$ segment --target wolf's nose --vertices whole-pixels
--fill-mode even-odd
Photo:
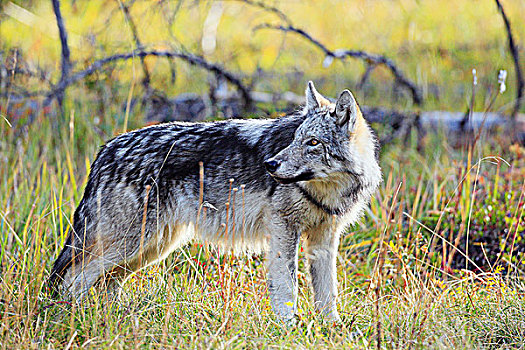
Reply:
[[[277,161],[273,160],[268,160],[264,162],[264,164],[268,172],[273,173],[276,171],[280,164]]]

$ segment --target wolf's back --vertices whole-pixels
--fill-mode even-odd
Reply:
[[[69,233],[63,248],[54,264],[46,286],[56,296],[60,286],[73,264],[82,264],[82,252],[95,245],[95,233],[99,215],[105,218],[105,222],[113,220],[127,220],[134,215],[128,212],[117,215],[109,215],[115,205],[111,206],[111,197],[117,197],[126,187],[133,196],[132,200],[125,204],[137,203],[137,208],[133,207],[134,212],[141,212],[147,187],[150,186],[149,198],[158,198],[159,208],[153,207],[148,209],[148,213],[152,213],[156,210],[168,210],[165,202],[177,196],[174,181],[185,184],[188,191],[199,190],[199,162],[203,161],[206,175],[206,193],[210,202],[221,203],[225,201],[229,179],[233,178],[255,190],[267,191],[277,185],[267,173],[263,165],[264,160],[287,146],[293,138],[294,132],[304,118],[300,115],[293,115],[265,122],[253,120],[206,123],[172,123],[145,128],[120,135],[109,141],[101,149],[92,165],[87,184],[81,201],[75,212],[72,229]],[[110,233],[108,229],[102,228],[101,232]],[[149,206],[157,206],[155,200]]]

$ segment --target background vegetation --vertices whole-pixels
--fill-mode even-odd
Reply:
[[[54,94],[45,105],[46,96],[60,81],[62,73],[61,44],[51,1],[4,1],[0,3],[0,109],[0,345],[6,348],[155,347],[192,348],[300,347],[309,348],[525,348],[524,254],[525,147],[511,140],[508,133],[449,133],[440,129],[412,130],[392,139],[392,126],[379,123],[373,125],[384,144],[380,155],[385,180],[362,221],[342,237],[338,266],[342,324],[330,324],[314,313],[301,252],[299,279],[300,287],[298,324],[292,328],[279,322],[271,312],[266,288],[263,256],[237,257],[197,243],[188,245],[157,266],[139,274],[122,287],[121,297],[114,301],[95,288],[82,306],[48,298],[40,289],[64,241],[75,208],[81,198],[91,163],[100,145],[119,133],[156,121],[146,118],[158,99],[172,100],[184,93],[197,93],[210,106],[215,98],[236,97],[236,86],[222,83],[220,76],[181,60],[152,57],[116,61],[68,87],[61,109]],[[363,105],[412,112],[438,110],[509,113],[514,103],[516,81],[503,22],[493,1],[298,1],[276,2],[234,1],[71,1],[60,2],[68,35],[73,73],[89,67],[97,58],[143,50],[169,50],[198,56],[230,72],[253,91],[302,94],[306,80],[314,80],[320,91],[331,97],[350,87]],[[420,89],[424,103],[416,105],[408,92],[396,85],[388,68],[376,67],[364,84],[359,84],[366,67],[361,60],[332,60],[302,36],[271,29],[252,30],[263,23],[301,28],[330,49],[356,49],[387,56]],[[525,3],[511,0],[503,3],[523,58]],[[261,103],[243,116],[278,116],[287,108],[288,102]],[[507,92],[499,93],[498,70],[507,69]],[[477,70],[476,94],[472,100],[472,68]],[[224,109],[212,109],[208,118],[224,117]],[[151,82],[144,84],[145,70]]]
[[[131,25],[121,8],[127,4],[141,42],[145,49],[178,49],[200,54],[210,61],[219,63],[257,85],[258,90],[303,92],[306,79],[314,80],[322,92],[333,97],[342,89],[356,85],[364,71],[364,64],[358,60],[335,61],[327,67],[323,66],[324,56],[317,48],[296,35],[261,29],[253,31],[260,24],[288,24],[279,15],[254,5],[260,3],[229,0],[218,4],[210,1],[62,1],[62,11],[68,31],[72,62],[78,70],[96,59],[123,52],[131,52],[135,47]],[[508,49],[504,24],[493,1],[465,0],[439,2],[429,1],[309,1],[261,2],[267,6],[275,6],[297,27],[305,30],[331,49],[352,49],[387,55],[422,89],[426,109],[463,110],[468,102],[472,67],[478,70],[480,91],[475,108],[482,110],[499,69],[509,70],[507,85],[514,88],[516,76],[511,73],[513,64]],[[47,80],[56,82],[60,75],[61,50],[51,1],[3,1],[0,31],[4,59],[11,57],[17,49],[19,65],[23,64],[32,72],[45,71]],[[180,62],[175,63],[176,79],[172,80],[169,60],[148,56],[146,63],[152,74],[152,85],[171,97],[185,91],[201,93],[209,88],[208,73]],[[99,84],[113,104],[126,99],[133,80],[140,82],[142,73],[139,58],[109,67],[86,82],[89,88]],[[380,67],[372,73],[369,83],[355,93],[368,105],[388,105],[402,110],[411,100],[392,100],[392,80],[388,71]],[[525,9],[523,2],[513,0],[504,3],[519,45],[523,42]],[[506,111],[515,95],[510,93],[501,97],[494,109]],[[23,82],[25,87],[42,87],[38,78]],[[209,49],[203,49],[203,36],[209,39]],[[15,10],[13,3],[28,11]],[[215,13],[220,19],[208,18]]]

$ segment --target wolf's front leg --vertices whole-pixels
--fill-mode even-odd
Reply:
[[[320,227],[307,233],[307,255],[314,295],[315,308],[331,320],[339,321],[340,319],[337,309],[337,281],[336,260],[338,251],[339,239],[339,234],[335,232],[332,227]]]
[[[268,265],[268,287],[274,312],[280,317],[286,320],[290,320],[295,316],[297,308],[297,276],[298,252],[299,232],[290,229],[284,224],[274,225],[274,229],[270,236],[270,248],[267,259]]]

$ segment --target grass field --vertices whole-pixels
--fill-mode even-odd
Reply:
[[[109,138],[145,124],[143,107],[127,108],[128,96],[140,99],[142,71],[139,59],[110,66],[67,90],[63,116],[55,105],[38,111],[32,103],[11,98],[17,86],[40,92],[59,80],[60,51],[50,1],[0,1],[0,57],[7,66],[16,57],[19,68],[50,73],[44,80],[19,75],[0,100],[0,347],[9,349],[32,348],[235,348],[405,348],[525,348],[525,147],[511,143],[506,133],[480,137],[471,148],[437,129],[419,139],[415,132],[382,147],[380,158],[384,179],[363,219],[342,237],[338,256],[339,308],[343,321],[335,325],[314,313],[302,249],[299,264],[299,308],[297,325],[285,325],[272,314],[265,282],[266,274],[264,256],[235,256],[198,243],[189,244],[158,265],[142,271],[122,286],[119,298],[113,298],[100,289],[93,289],[81,305],[49,298],[41,289],[69,231],[75,207],[81,199],[91,164],[100,146]],[[503,24],[492,1],[358,1],[265,2],[278,7],[296,24],[332,48],[360,49],[388,55],[422,90],[426,103],[415,108],[408,97],[392,98],[392,78],[386,70],[378,67],[361,90],[354,89],[364,68],[358,61],[334,62],[324,69],[322,54],[301,38],[270,31],[251,32],[252,27],[263,22],[280,23],[279,16],[241,1],[225,1],[216,39],[217,50],[206,54],[201,51],[202,30],[213,2],[183,2],[179,12],[175,12],[175,1],[135,2],[132,11],[146,49],[188,49],[237,73],[247,84],[261,67],[266,72],[253,81],[258,91],[303,91],[305,81],[312,79],[323,93],[331,97],[344,88],[351,88],[363,105],[392,107],[399,110],[438,109],[465,111],[471,102],[472,68],[477,68],[479,81],[473,110],[484,111],[497,94],[490,111],[508,112],[515,97],[512,63],[507,50]],[[75,71],[88,65],[93,59],[133,50],[133,40],[117,1],[61,1],[69,33]],[[188,91],[206,94],[209,82],[206,73],[176,61],[176,80],[170,80],[170,66],[164,60],[147,58],[154,88],[171,97]],[[508,0],[504,2],[519,45],[523,47],[525,2]],[[498,69],[508,69],[507,92],[498,96],[496,78]],[[6,12],[11,3],[26,8],[30,13]],[[393,132],[383,125],[373,125],[381,138]],[[275,118],[275,105],[266,109]]]
[[[385,146],[380,155],[385,180],[364,219],[342,238],[338,266],[342,323],[334,325],[321,319],[313,311],[302,252],[300,262],[299,323],[293,328],[279,322],[271,312],[265,282],[265,270],[263,257],[233,257],[228,254],[218,258],[216,250],[194,243],[175,253],[166,262],[142,272],[124,285],[119,300],[108,299],[102,290],[94,290],[82,306],[49,299],[40,289],[63,243],[75,207],[81,197],[89,166],[99,145],[111,135],[122,131],[122,123],[106,130],[93,128],[89,119],[89,106],[76,105],[67,111],[68,121],[61,124],[59,139],[48,115],[42,114],[31,124],[14,126],[1,122],[0,205],[1,258],[0,319],[0,344],[3,348],[146,347],[211,348],[319,347],[358,348],[380,346],[384,348],[431,348],[525,347],[525,287],[523,269],[525,149],[516,145],[510,147],[503,136],[479,141],[470,154],[461,147],[452,147],[444,134],[428,134],[417,149],[417,137]],[[485,238],[484,248],[480,248],[480,238]],[[469,257],[465,258],[467,238]],[[504,252],[497,256],[498,247]],[[136,115],[130,121],[140,120]]]

